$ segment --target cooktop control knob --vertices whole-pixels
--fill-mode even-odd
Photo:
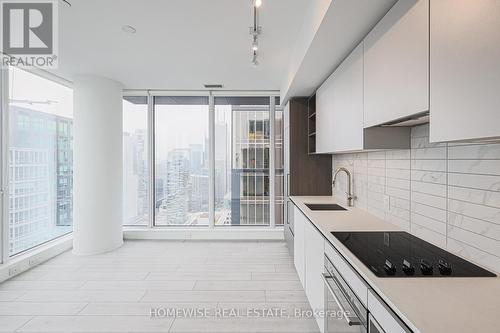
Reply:
[[[394,275],[396,272],[396,266],[389,260],[387,259],[385,260],[384,269],[388,275]]]
[[[420,264],[420,268],[423,275],[432,275],[433,273],[433,268],[431,264],[426,260],[425,259],[421,259]]]
[[[402,268],[403,272],[407,275],[413,275],[415,271],[414,267],[412,266],[410,262],[405,259],[403,261]]]
[[[444,275],[451,275],[452,270],[451,268],[451,264],[446,261],[443,259],[439,259],[438,263],[438,267],[441,274]]]

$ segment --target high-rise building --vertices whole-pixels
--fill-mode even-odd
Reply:
[[[145,224],[148,212],[148,176],[146,142],[147,139],[145,130],[135,130],[135,133],[130,133],[124,132],[123,145],[123,150],[124,168],[123,172],[124,182],[124,211],[125,223],[129,225],[140,224]]]
[[[189,192],[188,194],[189,172],[189,150],[185,149],[175,149],[168,152],[166,174],[166,205],[165,209],[167,224],[185,224],[188,210]]]
[[[190,175],[189,190],[190,194],[189,207],[189,212],[208,212],[208,197],[206,194],[209,190],[209,179],[208,175],[192,174]]]
[[[189,147],[189,159],[190,173],[198,174],[201,172],[204,162],[205,158],[204,153],[204,146],[201,144],[190,144]]]
[[[231,196],[231,225],[260,225],[269,224],[270,219],[269,174],[270,127],[268,106],[232,106],[232,143]]]
[[[58,235],[71,231],[73,211],[72,193],[73,189],[73,180],[72,119],[17,106],[10,104],[9,111],[9,169],[9,253],[15,253],[39,244]]]
[[[230,211],[231,203],[230,193],[231,181],[231,159],[227,157],[231,155],[231,149],[230,140],[228,140],[228,135],[229,127],[227,122],[231,119],[219,119],[215,125],[215,141],[217,144],[219,149],[215,149],[215,178],[218,180],[215,183],[215,205],[216,209],[220,214],[216,218],[216,224],[230,224],[231,220],[231,209]]]
[[[55,119],[57,131],[57,149],[56,158],[57,162],[56,166],[57,170],[57,215],[56,224],[59,226],[71,226],[73,221],[73,152],[72,148],[73,144],[73,123],[72,119],[56,116]]]

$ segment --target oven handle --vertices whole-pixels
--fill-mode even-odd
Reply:
[[[337,283],[334,278],[323,273],[322,272],[321,276],[323,280],[326,287],[327,287],[335,301],[337,305],[340,309],[342,312],[343,316],[347,322],[348,326],[354,326],[361,325],[361,321],[357,320],[352,320],[352,318],[346,316],[347,311],[345,309],[341,303],[340,300],[342,298],[348,303],[350,302],[342,295],[338,295],[333,289],[328,281],[328,280],[332,280],[339,289],[341,288]]]

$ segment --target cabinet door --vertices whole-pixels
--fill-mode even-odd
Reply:
[[[429,0],[399,0],[367,36],[364,41],[364,127],[369,127],[429,110]]]
[[[449,141],[496,137],[500,136],[499,116],[500,108],[500,0],[440,0],[431,2],[430,33],[430,68],[431,72],[430,91],[430,141]]]
[[[293,212],[294,214],[294,264],[300,280],[305,289],[305,230],[305,221],[306,219],[297,207],[294,206]]]
[[[343,62],[338,68],[333,75],[333,93],[332,120],[332,126],[330,131],[332,138],[331,143],[333,147],[332,152],[339,152],[363,150],[363,83],[363,41],[353,51]]]
[[[334,89],[334,75],[331,75],[318,89],[316,93],[316,153],[329,153],[333,151],[333,138],[332,134],[333,124],[333,111]]]
[[[370,327],[372,326],[380,332],[401,333],[407,333],[411,332],[407,327],[397,316],[385,303],[378,295],[371,290],[368,290],[368,309],[370,313]],[[376,323],[372,323],[375,318]]]
[[[306,282],[305,291],[312,309],[315,310],[320,311],[324,310],[324,284],[321,275],[324,271],[324,239],[317,229],[307,220],[305,224],[305,280]],[[324,317],[319,315],[316,319],[320,328],[323,332],[324,326]]]
[[[283,160],[284,174],[284,192],[286,198],[290,192],[289,190],[290,184],[289,185],[290,169],[290,139],[289,116],[289,109],[288,103],[284,110],[284,117],[283,140],[283,154],[284,162]]]

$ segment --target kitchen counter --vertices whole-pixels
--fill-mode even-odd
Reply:
[[[500,332],[499,316],[500,312],[500,278],[460,278],[456,277],[444,278],[378,278],[341,243],[330,233],[334,231],[403,231],[399,227],[382,220],[360,209],[349,207],[339,202],[348,211],[312,211],[304,203],[338,203],[333,196],[292,196],[291,200],[323,235],[343,256],[365,280],[371,287],[413,331],[422,333],[443,332],[465,333],[476,332]]]

